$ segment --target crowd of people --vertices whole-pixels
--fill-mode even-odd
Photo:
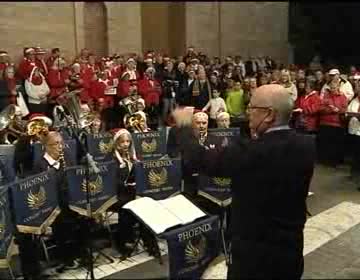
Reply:
[[[348,72],[341,74],[337,68],[326,69],[322,66],[319,57],[315,57],[308,66],[279,65],[269,56],[250,57],[247,61],[240,56],[227,56],[223,62],[219,57],[211,58],[192,47],[188,48],[185,55],[176,57],[149,51],[143,55],[135,54],[121,55],[115,54],[111,57],[98,57],[85,48],[73,61],[65,61],[59,48],[52,49],[50,53],[40,47],[24,48],[24,56],[16,68],[6,51],[0,51],[0,109],[4,109],[9,104],[25,103],[30,114],[41,113],[53,119],[57,118],[56,106],[62,93],[76,90],[85,110],[99,113],[105,130],[128,126],[126,115],[140,114],[147,129],[155,129],[159,126],[172,125],[169,113],[177,106],[190,106],[209,113],[209,127],[216,127],[216,119],[219,113],[226,112],[230,115],[232,126],[238,126],[242,124],[241,120],[246,119],[246,108],[252,94],[257,87],[267,84],[279,84],[285,87],[296,103],[292,125],[302,131],[317,135],[319,159],[333,166],[343,162],[345,141],[349,140],[352,147],[357,147],[359,132],[359,121],[354,113],[358,112],[359,102],[358,97],[360,72],[352,65]],[[360,156],[355,149],[351,149],[353,161],[353,175],[359,174]],[[23,94],[19,98],[19,90]]]
[[[65,133],[72,134],[67,128],[73,124],[82,126],[88,134],[113,132],[113,157],[119,164],[119,199],[123,204],[136,197],[134,167],[137,160],[132,141],[132,133],[148,132],[165,126],[171,127],[167,139],[167,154],[171,157],[183,156],[191,158],[181,142],[181,135],[176,126],[176,120],[172,112],[180,107],[191,107],[193,111],[192,127],[199,132],[196,140],[201,146],[214,145],[216,141],[207,134],[207,128],[220,128],[239,127],[245,138],[257,139],[259,131],[263,132],[274,125],[286,126],[288,110],[292,110],[289,126],[301,133],[316,137],[318,160],[335,168],[343,162],[347,151],[352,158],[352,175],[356,178],[360,177],[360,153],[356,149],[360,140],[360,118],[359,84],[360,74],[355,67],[351,66],[348,73],[342,75],[337,67],[326,68],[321,65],[319,58],[315,57],[308,66],[280,65],[269,56],[250,57],[247,61],[240,56],[227,56],[223,62],[219,57],[211,58],[189,46],[185,55],[175,58],[149,50],[144,56],[136,54],[121,55],[115,54],[111,57],[98,57],[85,48],[72,62],[65,61],[59,48],[53,48],[50,53],[39,47],[24,48],[24,56],[16,68],[6,51],[0,52],[0,119],[7,125],[0,130],[1,144],[15,144],[16,175],[21,178],[52,168],[56,170],[59,182],[64,179],[61,160],[61,154]],[[55,237],[64,268],[75,267],[76,256],[68,256],[67,241],[73,237],[80,247],[85,225],[80,230],[77,226],[67,235],[62,235],[68,223],[76,224],[81,219],[68,208],[68,201],[63,201],[62,214],[55,222]],[[30,279],[36,279],[41,273],[38,262],[39,242],[30,234],[20,234],[17,238],[23,263],[23,273]],[[119,213],[118,250],[125,255],[129,252],[128,243],[133,243],[135,221],[124,213],[119,205],[114,211]],[[195,166],[183,164],[184,192],[196,197]],[[41,163],[33,163],[26,147],[37,141],[43,145],[45,153]],[[37,119],[44,122],[42,124],[52,128],[43,135],[29,135],[29,124],[36,124]],[[80,102],[81,119],[70,119],[75,116],[67,102],[74,96]],[[276,99],[278,94],[283,101],[265,106],[266,91]],[[272,85],[269,89],[261,90],[261,99],[253,97],[263,85]],[[255,110],[257,122],[248,122],[249,113]],[[152,239],[144,236],[145,244],[152,248]],[[352,144],[348,150],[344,149],[347,139]],[[13,113],[9,111],[9,104],[15,105]],[[286,116],[278,123],[279,116]],[[310,173],[305,170],[308,178]]]

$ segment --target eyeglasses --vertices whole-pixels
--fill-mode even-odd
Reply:
[[[272,109],[272,107],[258,106],[256,106],[248,105],[247,109],[248,111],[256,109],[265,110]]]

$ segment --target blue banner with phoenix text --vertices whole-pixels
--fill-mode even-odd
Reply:
[[[88,151],[93,157],[94,161],[109,161],[112,159],[113,149],[113,136],[110,134],[86,134],[86,140]]]
[[[202,220],[167,232],[162,235],[166,240],[168,245],[169,265],[169,279],[200,279],[210,262],[214,260],[218,256],[220,248],[220,224],[218,216],[212,216]]]
[[[8,187],[9,189],[9,184],[7,185],[2,185],[0,188],[0,267],[7,267],[11,256],[14,252],[14,245],[13,241],[14,231],[14,226],[12,222],[11,214]]]
[[[59,213],[57,192],[56,189],[56,178],[53,170],[49,170],[26,178],[18,181],[10,185],[9,189],[12,202],[16,225],[19,232],[38,234],[42,234],[47,227],[51,225]]]
[[[150,197],[156,200],[163,199],[178,193],[181,191],[181,180],[182,176],[181,167],[181,163],[180,159],[159,159],[157,160],[146,160],[142,162],[138,162],[135,167],[136,191],[137,195]]]
[[[209,129],[208,131],[208,135],[213,137],[217,137],[221,139],[220,143],[224,143],[224,139],[227,143],[225,144],[230,145],[233,141],[233,140],[239,137],[240,135],[240,128],[236,127],[232,128],[217,128]]]
[[[157,159],[163,157],[166,153],[166,130],[162,128],[161,129],[148,132],[138,133],[133,133],[132,136],[134,144],[135,149],[138,159],[143,160]]]
[[[81,214],[87,216],[90,214],[87,210],[87,191],[89,190],[91,206],[91,214],[95,214],[102,213],[117,201],[116,180],[116,165],[114,161],[110,161],[108,162],[103,162],[96,164],[100,171],[99,173],[95,173],[91,168],[89,171],[89,181],[87,181],[86,170],[87,167],[82,165],[70,167],[66,169],[66,174],[69,185],[69,204],[71,209]]]

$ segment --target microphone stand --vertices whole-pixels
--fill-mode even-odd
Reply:
[[[100,171],[96,165],[96,163],[93,159],[91,154],[89,154],[88,150],[87,145],[81,142],[80,136],[78,132],[71,123],[71,121],[65,112],[61,110],[61,111],[67,122],[72,132],[73,136],[81,149],[82,154],[85,155],[86,161],[85,177],[86,183],[86,189],[87,211],[88,216],[87,223],[89,234],[85,239],[87,244],[88,254],[88,259],[86,262],[87,266],[88,274],[90,273],[90,279],[95,280],[94,272],[93,247],[91,241],[92,232],[91,228],[92,210],[91,204],[90,181],[90,169],[92,169],[95,174],[98,174]]]

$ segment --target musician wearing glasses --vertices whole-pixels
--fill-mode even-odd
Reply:
[[[42,158],[38,161],[34,163],[34,173],[40,173],[53,168],[56,172],[58,200],[61,211],[52,225],[53,233],[57,249],[60,265],[57,269],[59,271],[66,269],[73,269],[79,267],[75,260],[82,252],[81,251],[83,245],[82,240],[84,240],[81,230],[85,230],[85,226],[80,218],[80,215],[70,209],[68,202],[68,185],[64,168],[66,167],[64,155],[64,142],[60,133],[55,131],[50,131],[47,135],[42,138],[42,142],[45,152]]]
[[[265,85],[256,89],[251,98],[248,111],[252,140],[239,139],[238,142],[224,148],[214,149],[209,146],[199,145],[198,141],[194,141],[185,134],[180,135],[180,142],[186,151],[184,160],[189,162],[201,172],[212,176],[227,177],[232,177],[232,213],[237,213],[231,217],[232,247],[232,262],[228,270],[228,279],[275,278],[300,279],[304,268],[303,248],[304,244],[303,230],[306,219],[306,200],[314,168],[315,156],[315,144],[313,138],[300,134],[289,128],[288,124],[293,108],[293,98],[281,85]],[[178,126],[190,127],[189,113],[184,110],[178,109],[175,113],[175,118]]]

